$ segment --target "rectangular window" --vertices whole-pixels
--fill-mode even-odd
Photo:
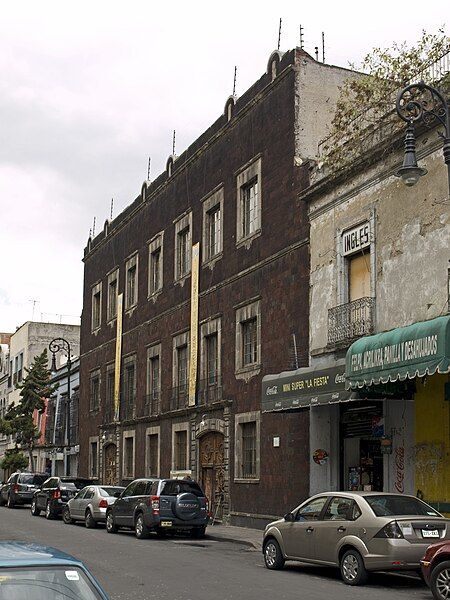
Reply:
[[[191,268],[191,243],[192,221],[192,213],[189,213],[175,222],[175,263],[174,268],[175,280],[179,280],[189,275]]]
[[[353,255],[348,258],[348,275],[349,279],[348,283],[349,297],[349,303],[362,298],[370,297],[371,270],[370,263],[370,250]]]
[[[91,471],[90,476],[94,478],[98,478],[98,443],[99,442],[95,441],[90,443],[90,459]]]
[[[107,370],[107,378],[106,382],[107,384],[106,397],[105,420],[108,423],[114,421],[114,401],[115,379],[115,374],[114,367],[108,367]]]
[[[217,332],[210,335],[205,338],[206,348],[206,367],[207,381],[208,385],[216,385],[218,380],[218,336]]]
[[[207,250],[208,258],[212,258],[218,255],[221,251],[221,214],[220,205],[219,205],[212,208],[207,214],[208,233],[207,244]]]
[[[216,258],[222,253],[223,247],[223,200],[224,196],[223,187],[221,187],[203,200],[203,263],[207,262]]]
[[[243,367],[257,363],[257,318],[252,318],[242,323],[242,345]]]
[[[124,437],[124,472],[123,474],[124,478],[134,478],[134,437]]]
[[[253,181],[241,188],[243,229],[243,236],[248,237],[255,233],[258,228],[258,182],[256,178]]]
[[[148,472],[149,477],[159,477],[159,436],[156,432],[155,434],[149,434],[147,437],[147,450],[148,454],[147,458]]]
[[[126,309],[130,309],[137,304],[138,289],[137,288],[138,283],[137,280],[137,272],[138,258],[136,254],[128,260],[126,264],[126,268],[125,305]]]
[[[188,349],[187,345],[177,347],[177,384],[180,392],[185,393],[187,385],[188,377]]]
[[[90,411],[98,411],[100,404],[100,373],[101,372],[97,371],[91,374],[90,383]]]
[[[107,307],[107,315],[108,321],[115,319],[117,315],[117,307],[118,285],[118,270],[116,270],[108,276],[108,284]]]
[[[20,353],[18,359],[18,366],[17,377],[17,381],[20,382],[22,381],[23,373],[23,353]]]
[[[100,327],[101,323],[101,303],[102,299],[101,288],[101,281],[92,287],[92,331],[96,331]]]
[[[249,422],[241,424],[242,430],[242,439],[243,461],[242,474],[243,478],[254,478],[256,475],[256,422]]]
[[[160,382],[159,380],[160,366],[159,356],[153,356],[149,361],[149,389],[150,393],[153,398],[157,398],[159,396]]]
[[[260,474],[260,413],[257,411],[253,412],[237,414],[235,417],[235,479],[238,481],[259,480]]]
[[[131,419],[135,417],[136,382],[135,371],[135,357],[129,357],[124,360],[123,379],[123,419]]]
[[[174,439],[175,441],[175,462],[174,466],[175,470],[182,471],[187,469],[187,433],[186,429],[181,431],[176,431]]]
[[[155,293],[161,289],[161,248],[159,248],[150,254],[150,292],[151,294]]]
[[[236,376],[241,372],[247,373],[250,370],[256,369],[259,367],[261,360],[260,350],[261,344],[260,340],[261,336],[260,329],[261,318],[260,311],[260,302],[259,300],[236,310]]]

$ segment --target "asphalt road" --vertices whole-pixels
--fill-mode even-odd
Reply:
[[[3,506],[0,510],[0,539],[28,541],[54,546],[83,560],[105,588],[112,600],[274,600],[351,600],[355,599],[374,600],[432,600],[432,595],[417,578],[383,574],[373,574],[368,585],[360,589],[343,585],[336,570],[305,566],[289,565],[280,572],[265,570],[261,554],[238,543],[205,539],[197,541],[185,538],[136,540],[131,532],[121,532],[115,535],[107,534],[103,527],[88,530],[82,525],[65,525],[60,521],[48,521],[41,517],[32,517],[27,506],[10,510]]]

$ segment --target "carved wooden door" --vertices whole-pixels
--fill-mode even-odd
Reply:
[[[220,519],[223,513],[224,491],[224,438],[222,434],[218,432],[212,432],[204,435],[200,440],[200,479],[206,495],[210,502],[210,509],[213,516]]]
[[[117,448],[115,444],[110,444],[105,448],[104,465],[104,480],[105,484],[110,485],[117,485],[117,463],[116,465],[117,457]]]

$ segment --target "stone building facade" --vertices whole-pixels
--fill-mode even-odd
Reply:
[[[282,415],[261,414],[261,376],[308,361],[308,315],[309,259],[307,209],[297,196],[308,183],[307,159],[314,155],[318,140],[325,135],[341,83],[350,71],[319,63],[299,48],[284,54],[274,52],[262,77],[240,98],[229,97],[222,116],[179,157],[169,157],[166,170],[153,182],[145,182],[137,199],[86,246],[84,257],[85,268],[81,342],[80,385],[80,475],[95,477],[104,482],[125,484],[140,476],[192,475],[204,485],[215,516],[237,523],[260,525],[305,498],[309,490],[309,415],[296,411]]]

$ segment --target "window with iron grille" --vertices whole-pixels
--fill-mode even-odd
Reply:
[[[242,330],[242,348],[243,366],[246,366],[254,364],[258,362],[258,351],[257,328],[257,319],[255,317],[246,321],[241,324]]]
[[[181,431],[176,431],[174,439],[175,443],[175,453],[174,470],[187,470],[187,433],[186,429]]]
[[[183,278],[189,273],[190,269],[190,257],[189,238],[190,238],[188,229],[184,229],[183,231],[179,232],[177,238],[178,242],[177,253],[177,278]]]
[[[187,345],[177,347],[177,385],[180,391],[181,392],[186,390],[188,379],[188,349]]]
[[[217,384],[218,378],[218,336],[217,332],[209,335],[205,338],[206,348],[206,361],[207,363],[206,368],[207,382],[209,386]]]
[[[101,282],[93,286],[92,293],[92,331],[96,330],[100,327],[101,323]]]
[[[134,437],[124,437],[124,472],[123,474],[124,478],[134,478]]]
[[[106,395],[107,402],[106,403],[106,411],[105,418],[106,422],[111,422],[114,417],[114,402],[115,380],[115,374],[114,367],[109,367],[107,370],[107,376],[106,382],[107,386]]]
[[[100,373],[101,372],[97,371],[91,374],[90,385],[90,411],[98,411],[100,404]]]
[[[258,181],[256,177],[255,179],[241,188],[242,216],[242,227],[243,237],[248,237],[255,233],[258,228]]]
[[[23,381],[22,380],[23,374],[23,352],[19,354],[18,361],[17,380],[19,382]]]
[[[149,359],[149,394],[154,398],[158,398],[159,394],[160,386],[160,362],[159,355],[155,355]]]
[[[153,294],[160,290],[162,286],[161,283],[161,248],[159,248],[150,254],[150,294]]]
[[[208,229],[207,246],[207,257],[210,259],[218,255],[221,251],[221,209],[220,205],[217,205],[207,212],[207,225]]]
[[[124,401],[124,419],[134,418],[136,389],[135,366],[135,357],[130,357],[124,361],[124,375],[123,379]]]
[[[127,261],[126,266],[125,305],[126,309],[129,309],[137,304],[137,264],[138,258],[136,254]]]
[[[242,438],[242,478],[256,478],[256,421],[241,424]]]
[[[159,476],[159,436],[156,432],[155,434],[149,434],[147,437],[147,450],[148,454],[147,458],[148,472],[148,476]]]
[[[117,307],[118,285],[118,270],[116,270],[108,276],[107,304],[107,315],[108,321],[113,320],[117,315]]]
[[[98,443],[99,442],[95,441],[90,443],[90,461],[91,471],[90,476],[94,478],[98,478]]]

